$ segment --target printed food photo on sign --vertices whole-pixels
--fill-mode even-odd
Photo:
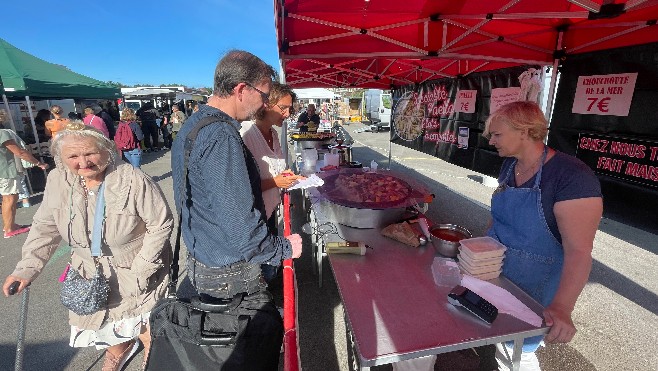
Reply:
[[[412,141],[418,138],[422,133],[422,123],[425,115],[424,112],[424,105],[419,104],[419,100],[416,99],[414,92],[407,92],[397,103],[394,110],[393,116],[395,132],[402,139],[406,141]]]

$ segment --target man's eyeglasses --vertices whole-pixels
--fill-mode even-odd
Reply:
[[[285,113],[287,111],[291,114],[295,113],[294,112],[294,109],[292,105],[282,105],[276,104],[276,106],[280,109],[282,113]]]
[[[245,82],[246,85],[258,92],[261,96],[263,103],[268,103],[269,101],[269,93],[265,93],[251,84]]]

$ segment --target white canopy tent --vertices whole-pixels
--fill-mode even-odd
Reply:
[[[333,99],[336,95],[331,91],[327,89],[321,88],[307,88],[303,89],[294,89],[294,93],[297,95],[297,99]]]
[[[174,98],[178,92],[176,90],[163,88],[144,88],[122,93],[126,99],[152,99],[155,97],[163,97]]]

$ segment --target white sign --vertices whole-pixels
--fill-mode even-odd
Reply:
[[[571,113],[622,116],[628,116],[636,82],[637,77],[637,73],[627,73],[623,74],[598,75],[588,76],[579,76],[576,91]]]
[[[495,112],[499,108],[505,104],[513,102],[518,101],[519,95],[521,88],[519,87],[510,87],[508,88],[502,88],[492,89],[490,101],[490,114]]]
[[[477,94],[477,90],[459,90],[454,104],[455,112],[474,113],[475,111],[476,98]]]

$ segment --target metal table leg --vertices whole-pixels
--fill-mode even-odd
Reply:
[[[514,342],[514,346],[512,354],[512,371],[519,371],[520,369],[520,364],[522,352],[523,340],[525,339],[516,339]]]
[[[312,270],[315,275],[318,269],[317,264],[317,245],[319,241],[318,237],[317,224],[315,216],[315,212],[311,209],[308,214],[308,224],[310,228],[310,233],[312,253]]]
[[[324,237],[318,241],[318,242],[316,246],[316,254],[318,270],[318,282],[319,288],[322,288],[322,272],[323,266],[322,268],[323,260],[323,253],[325,241],[324,243]]]

